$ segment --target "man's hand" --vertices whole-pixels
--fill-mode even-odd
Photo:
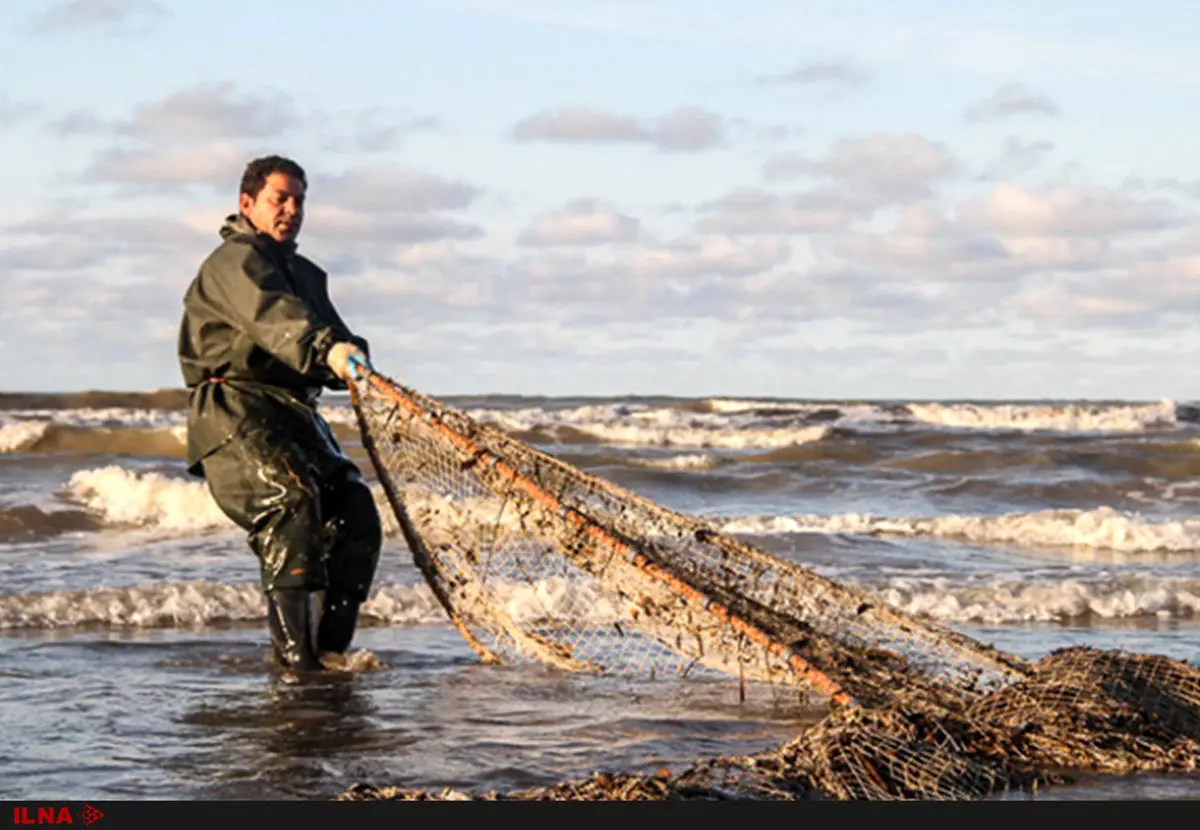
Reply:
[[[329,350],[327,357],[328,366],[334,374],[347,383],[358,378],[359,366],[365,366],[369,368],[370,364],[365,354],[356,346],[349,342],[342,341],[334,344]]]

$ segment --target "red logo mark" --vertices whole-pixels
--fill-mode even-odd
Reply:
[[[62,824],[75,824],[69,807],[40,806],[38,807],[13,807],[13,823],[17,825]],[[77,817],[86,826],[91,825],[105,815],[99,810],[88,803],[77,812]]]

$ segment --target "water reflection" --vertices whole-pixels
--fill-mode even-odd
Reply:
[[[249,688],[238,688],[187,712],[180,720],[206,734],[205,747],[178,757],[179,771],[194,782],[202,798],[245,799],[302,799],[330,797],[369,772],[371,756],[392,755],[416,740],[407,727],[385,723],[370,690],[357,675],[332,675],[290,685],[275,677],[257,679],[259,693],[255,696]]]

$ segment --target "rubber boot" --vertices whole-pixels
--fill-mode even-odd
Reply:
[[[353,597],[331,590],[326,593],[323,609],[318,630],[316,644],[318,653],[323,654],[327,653],[344,654],[349,648],[356,629],[360,603]]]
[[[275,662],[285,669],[297,672],[321,671],[323,667],[316,654],[312,610],[312,592],[301,589],[278,589],[267,593],[268,613],[268,623],[272,644],[272,654]]]

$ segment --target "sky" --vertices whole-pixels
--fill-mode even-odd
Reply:
[[[232,211],[245,162],[272,152],[295,158],[309,174],[308,209],[299,250],[329,272],[331,295],[352,330],[368,339],[376,369],[427,394],[750,396],[843,399],[1200,399],[1200,153],[1199,7],[1190,2],[795,0],[239,0],[7,0],[0,30],[0,287],[0,391],[148,390],[182,385],[175,349],[184,292]]]

